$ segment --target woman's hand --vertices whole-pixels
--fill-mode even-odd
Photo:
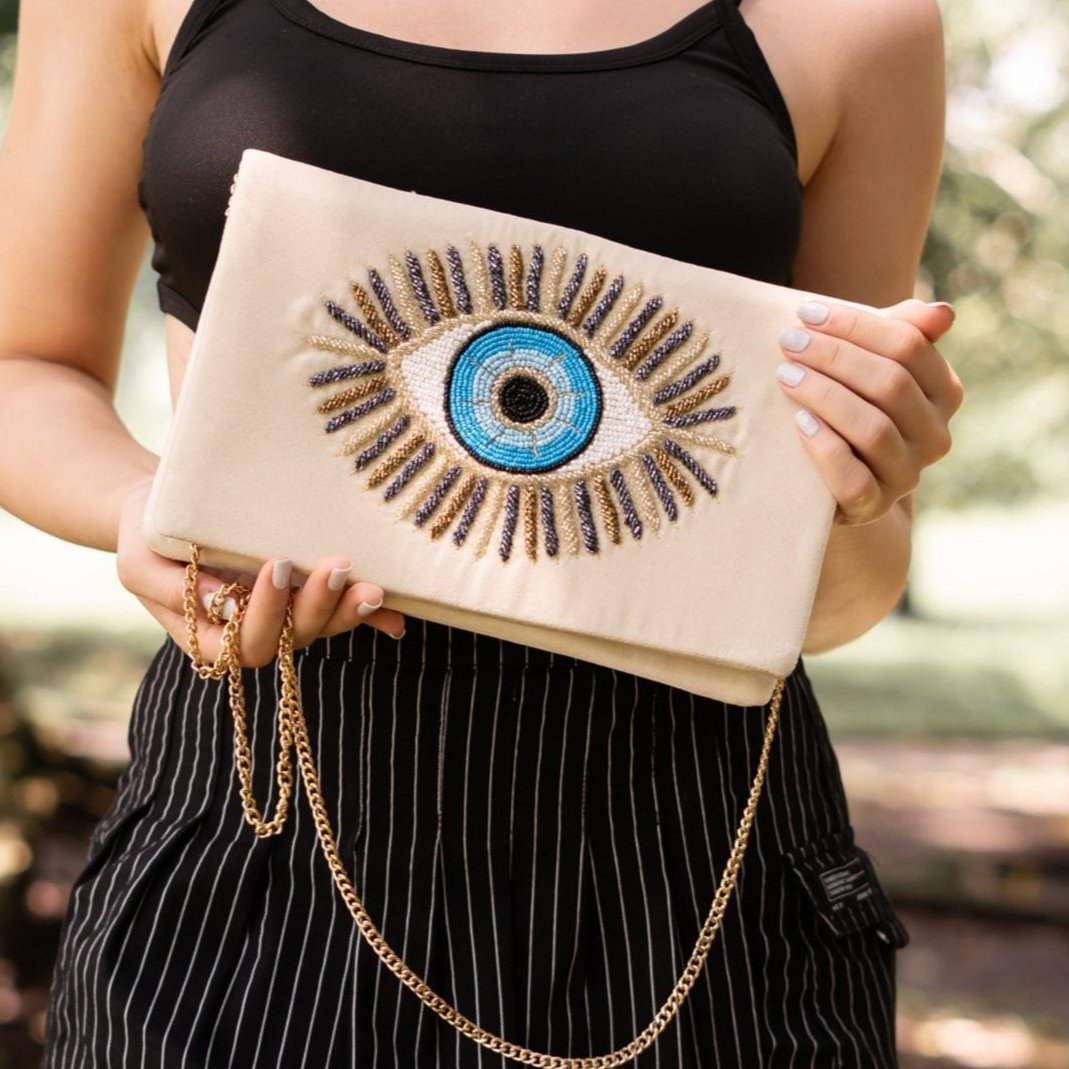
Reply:
[[[365,623],[396,639],[404,634],[404,616],[394,611],[381,608],[384,595],[382,588],[368,582],[350,582],[350,563],[340,556],[320,561],[294,596],[294,648],[300,648],[321,637],[342,633]],[[144,540],[141,525],[151,482],[143,482],[134,487],[126,498],[120,522],[117,552],[117,567],[121,583],[135,595],[178,644],[189,652],[183,604],[185,566],[154,553]],[[267,561],[250,583],[251,591],[240,634],[240,659],[243,666],[256,667],[270,663],[276,657],[290,592],[292,566],[287,560]],[[203,658],[210,663],[219,655],[223,625],[209,623],[205,613],[198,616],[198,638]],[[197,599],[203,607],[225,581],[201,570],[198,580]]]
[[[779,340],[787,360],[777,371],[781,387],[802,406],[795,415],[802,440],[838,503],[837,521],[858,526],[878,519],[916,488],[922,470],[946,454],[950,446],[948,423],[961,404],[963,392],[960,380],[933,345],[953,324],[954,315],[950,305],[909,300],[877,312],[831,303],[808,302],[798,307],[800,325],[783,329]]]

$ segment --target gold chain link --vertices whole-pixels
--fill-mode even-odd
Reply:
[[[204,663],[197,638],[197,609],[196,590],[200,548],[193,546],[186,576],[183,601],[190,654],[194,669],[203,680],[228,678],[230,708],[234,719],[236,764],[244,816],[259,837],[278,835],[286,822],[293,785],[292,750],[296,750],[299,770],[312,811],[318,841],[334,882],[359,931],[385,967],[439,1017],[469,1039],[506,1058],[542,1069],[613,1069],[625,1065],[651,1046],[670,1024],[700,976],[731,899],[740,872],[769,765],[769,756],[777,727],[784,684],[778,680],[769,705],[762,746],[750,791],[720,883],[690,956],[675,985],[646,1028],[624,1046],[610,1053],[586,1057],[565,1057],[532,1051],[487,1031],[439,996],[389,945],[366,910],[340,855],[322,792],[302,706],[293,654],[292,594],[279,643],[278,661],[282,687],[277,717],[280,749],[276,769],[278,800],[274,819],[264,820],[252,793],[252,762],[239,657],[240,626],[247,607],[249,591],[239,584],[227,584],[216,593],[207,612],[210,622],[222,623],[225,598],[233,598],[236,608],[225,623],[219,656],[213,664]]]
[[[219,655],[214,663],[208,664],[203,659],[197,633],[197,601],[196,594],[200,555],[200,547],[193,545],[185,575],[183,602],[189,651],[194,671],[203,680],[228,679],[229,704],[234,724],[235,760],[245,818],[260,838],[281,834],[288,814],[293,785],[292,749],[293,745],[292,726],[296,715],[302,715],[295,675],[282,677],[282,692],[278,710],[279,754],[276,772],[278,795],[275,815],[269,822],[258,809],[252,786],[252,756],[248,738],[245,696],[240,664],[240,629],[247,607],[250,591],[239,583],[224,584],[214,595],[206,613],[211,623],[224,623]],[[284,657],[292,665],[292,597],[287,611],[279,647],[280,664]],[[225,604],[229,598],[233,603],[232,615],[227,620],[223,615]]]

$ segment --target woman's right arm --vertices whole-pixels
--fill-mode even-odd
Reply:
[[[116,416],[112,402],[127,306],[148,235],[136,198],[142,141],[158,88],[158,75],[150,57],[151,39],[144,0],[101,0],[90,5],[73,0],[25,0],[21,5],[15,87],[8,130],[0,155],[0,504],[29,522],[63,538],[104,549],[115,549],[121,505],[131,488],[152,477],[156,459],[132,439]]]
[[[67,540],[118,552],[120,579],[183,646],[182,566],[151,553],[140,534],[140,515],[158,459],[133,440],[112,405],[127,307],[149,234],[137,201],[142,143],[159,87],[156,36],[148,0],[22,0],[11,124],[0,152],[0,505],[40,528]],[[296,646],[367,622],[395,636],[404,628],[400,614],[381,609],[382,590],[370,583],[346,584],[350,562],[335,556],[319,563],[294,600]],[[251,665],[268,663],[275,654],[289,594],[287,562],[267,562],[257,577],[242,631],[242,661]],[[222,629],[202,623],[202,647],[209,658],[216,654]],[[218,588],[220,580],[202,573],[199,594]]]

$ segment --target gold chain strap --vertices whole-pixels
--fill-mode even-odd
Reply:
[[[228,679],[229,704],[234,724],[235,757],[244,816],[259,838],[280,834],[287,819],[294,781],[292,759],[294,721],[303,717],[296,675],[293,669],[292,647],[293,625],[291,596],[279,644],[279,662],[291,670],[282,672],[282,692],[278,709],[279,753],[276,772],[278,795],[275,816],[270,820],[265,820],[256,803],[252,788],[252,756],[248,738],[245,696],[240,664],[240,629],[247,607],[250,591],[240,583],[227,583],[215,592],[207,610],[208,619],[213,623],[224,623],[220,652],[215,662],[210,665],[203,660],[197,634],[197,604],[196,593],[200,554],[200,547],[193,544],[185,575],[183,602],[188,646],[193,669],[202,680]],[[232,615],[227,620],[223,615],[225,604],[229,598],[233,603]]]
[[[542,1069],[613,1069],[625,1065],[651,1046],[670,1024],[698,980],[725,915],[740,872],[769,765],[769,756],[779,718],[784,683],[778,680],[771,700],[758,764],[727,863],[707,915],[690,956],[675,985],[646,1028],[624,1046],[608,1054],[585,1057],[563,1057],[529,1050],[483,1029],[431,989],[388,944],[367,911],[340,857],[322,792],[301,703],[293,652],[292,596],[283,626],[278,658],[282,687],[277,716],[280,748],[276,771],[279,794],[274,819],[264,820],[252,793],[252,763],[239,658],[240,625],[247,607],[249,591],[238,583],[227,584],[215,593],[207,613],[211,623],[224,623],[223,608],[226,598],[234,599],[235,610],[225,623],[220,653],[214,664],[204,663],[197,638],[197,609],[196,590],[200,548],[194,545],[186,572],[183,601],[190,654],[195,672],[204,680],[228,678],[230,708],[234,719],[236,764],[244,815],[258,837],[278,835],[285,824],[293,789],[292,750],[296,750],[299,769],[313,815],[318,841],[337,889],[360,932],[385,967],[439,1017],[463,1035],[499,1055]]]

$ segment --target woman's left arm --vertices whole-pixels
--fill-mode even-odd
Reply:
[[[890,611],[903,593],[909,566],[913,492],[922,470],[949,449],[948,421],[961,403],[961,383],[933,345],[954,321],[950,307],[910,300],[941,163],[945,88],[941,26],[934,0],[816,0],[773,6],[766,0],[751,0],[744,8],[784,91],[798,134],[800,171],[805,185],[803,234],[793,282],[799,288],[883,308],[879,315],[831,303],[802,305],[798,321],[784,324],[780,386],[799,406],[799,435],[839,504],[805,645],[809,651],[831,648],[862,634]],[[795,18],[784,19],[784,8],[794,9]]]

